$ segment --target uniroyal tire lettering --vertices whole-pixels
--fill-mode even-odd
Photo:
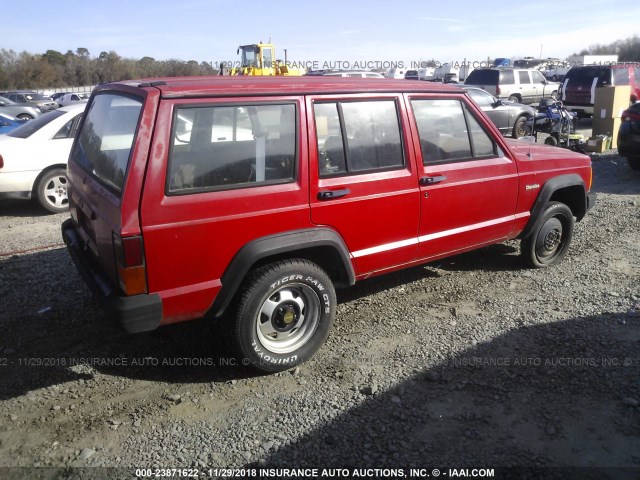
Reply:
[[[291,364],[298,362],[298,356],[294,355],[284,358],[275,358],[265,353],[260,349],[258,344],[253,340],[252,345],[254,350],[260,359],[261,362],[280,365]]]

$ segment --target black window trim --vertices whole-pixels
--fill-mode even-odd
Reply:
[[[101,95],[106,95],[119,96],[140,102],[140,110],[130,150],[122,185],[119,190],[111,183],[96,175],[93,170],[87,168],[78,162],[74,161],[74,164],[80,168],[96,181],[119,199],[122,199],[126,187],[131,166],[133,152],[136,148],[137,138],[139,131],[141,121],[144,114],[146,98],[126,92],[114,90],[103,90],[95,94],[87,105],[80,117],[81,118],[69,156],[69,162],[74,158],[73,153],[76,148],[80,148],[80,137],[78,134],[82,129],[90,111],[90,107],[94,104],[97,97]]]
[[[300,144],[300,134],[299,123],[301,110],[298,100],[293,99],[279,100],[273,99],[264,101],[226,101],[222,102],[184,103],[176,102],[173,106],[168,158],[166,169],[164,192],[165,197],[174,197],[204,193],[217,192],[290,184],[299,182]],[[177,125],[176,119],[179,109],[223,107],[248,107],[266,105],[294,105],[294,115],[295,136],[294,145],[294,161],[292,177],[285,180],[271,180],[260,182],[203,187],[185,188],[178,190],[170,190],[174,146],[175,129]]]
[[[471,157],[466,157],[433,161],[425,163],[423,158],[422,149],[419,149],[421,162],[424,167],[447,164],[491,159],[504,157],[504,155],[493,135],[488,132],[482,122],[478,120],[477,116],[473,114],[466,100],[460,97],[445,96],[431,97],[418,97],[411,95],[409,98],[410,111],[413,116],[417,132],[419,139],[418,123],[413,109],[412,100],[456,100],[463,106],[462,110],[472,155]],[[493,155],[475,156],[475,146],[472,138],[467,115],[471,115],[479,125],[484,133],[489,137],[493,145]]]
[[[333,174],[329,173],[322,174],[319,170],[320,165],[318,162],[318,179],[327,179],[352,176],[403,170],[407,168],[407,159],[405,141],[405,136],[403,131],[399,105],[399,96],[391,97],[351,98],[314,99],[311,105],[320,104],[334,104],[337,106],[343,150],[345,161],[345,171]],[[376,101],[393,101],[395,107],[398,130],[399,130],[402,161],[401,165],[352,171],[348,144],[348,138],[341,103],[370,103]],[[316,153],[318,159],[320,155],[317,140],[317,129],[316,132]],[[315,129],[315,108],[313,114]]]

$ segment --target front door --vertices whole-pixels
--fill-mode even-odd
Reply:
[[[505,154],[494,137],[494,130],[483,124],[483,120],[474,107],[462,100],[443,97],[431,98],[416,95],[409,98],[413,113],[412,126],[420,145],[415,149],[420,150],[422,157],[420,177],[421,201],[421,216],[417,259],[429,259],[442,257],[506,239],[512,234],[515,217],[518,183],[516,163]]]

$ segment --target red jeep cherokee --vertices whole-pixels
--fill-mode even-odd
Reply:
[[[81,274],[110,315],[131,333],[205,316],[225,317],[241,354],[257,367],[270,372],[286,369],[310,358],[326,340],[336,312],[335,286],[349,286],[358,280],[519,237],[523,256],[528,265],[541,268],[560,261],[569,247],[575,218],[581,220],[596,199],[590,191],[592,171],[589,157],[567,150],[506,140],[461,88],[422,82],[315,77],[255,78],[196,77],[113,83],[95,88],[75,141],[68,166],[71,218],[62,225],[64,241]]]

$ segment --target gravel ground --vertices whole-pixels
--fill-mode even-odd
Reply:
[[[526,270],[520,266],[518,242],[511,242],[367,281],[340,292],[335,328],[321,351],[305,365],[274,375],[261,375],[230,363],[220,323],[193,322],[131,337],[119,332],[99,315],[60,241],[59,225],[66,215],[43,215],[36,206],[22,202],[0,202],[0,331],[0,468],[0,478],[32,478],[46,471],[46,478],[70,478],[82,471],[67,467],[196,468],[214,477],[216,468],[351,468],[403,468],[406,476],[412,467],[447,468],[589,467],[574,478],[638,478],[640,474],[640,208],[640,177],[615,151],[593,157],[595,191],[599,192],[598,204],[575,229],[574,243],[562,264],[546,270]],[[93,469],[89,479],[105,471],[105,479],[130,470]],[[592,477],[593,467],[626,467],[630,470],[600,470]],[[561,479],[568,470],[543,470]]]

